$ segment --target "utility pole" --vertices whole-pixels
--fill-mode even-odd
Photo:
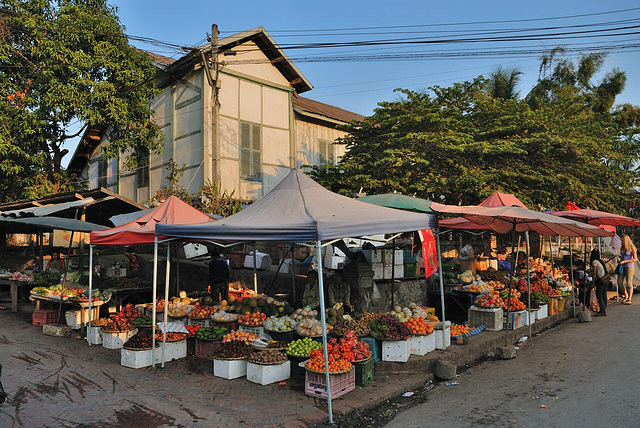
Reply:
[[[207,61],[204,50],[200,51],[201,57],[208,82],[211,89],[211,139],[210,143],[212,160],[212,167],[211,176],[214,181],[217,177],[218,169],[215,159],[218,153],[218,132],[217,134],[219,100],[218,93],[220,85],[218,78],[219,74],[218,49],[218,37],[219,33],[217,24],[212,24],[211,31],[210,44],[211,62]],[[206,154],[206,150],[203,152]]]

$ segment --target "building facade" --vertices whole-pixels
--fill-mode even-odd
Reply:
[[[182,171],[180,184],[194,194],[208,181],[216,181],[226,191],[243,200],[256,200],[269,191],[295,166],[335,164],[344,151],[344,146],[332,144],[346,134],[337,127],[353,121],[363,120],[364,116],[299,96],[313,87],[261,27],[260,27],[220,40],[219,73],[217,81],[217,94],[213,94],[200,55],[190,54],[177,60],[151,54],[160,70],[158,84],[162,91],[151,103],[156,115],[156,121],[164,135],[164,146],[161,154],[150,153],[148,165],[129,171],[125,166],[126,152],[115,159],[107,160],[102,156],[101,146],[109,142],[109,130],[88,129],[69,165],[69,171],[82,174],[91,188],[105,187],[137,202],[147,202],[166,181],[168,164],[173,160]]]

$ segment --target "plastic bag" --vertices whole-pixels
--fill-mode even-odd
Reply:
[[[185,333],[189,334],[189,332],[185,327],[185,325],[181,322],[168,322],[167,325],[167,332],[181,333]],[[158,325],[159,329],[163,332],[165,332],[164,323],[159,321]]]
[[[590,307],[593,312],[599,312],[599,304],[597,298],[595,289],[592,289],[590,295]]]
[[[471,245],[467,244],[461,249],[460,254],[460,258],[463,259],[474,259],[475,257],[473,248]]]
[[[372,302],[373,301],[378,301],[382,297],[377,286],[375,280],[373,283],[373,289],[371,297]]]

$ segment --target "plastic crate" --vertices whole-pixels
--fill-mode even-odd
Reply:
[[[408,339],[403,341],[382,341],[382,361],[395,362],[407,362],[409,358],[410,354],[410,343]]]
[[[508,329],[513,330],[518,329],[525,326],[527,317],[525,309],[521,311],[510,312],[505,318],[504,323],[508,325]]]
[[[412,278],[416,277],[416,269],[417,263],[414,261],[405,262],[404,265],[404,277],[407,278]]]
[[[34,311],[33,315],[32,324],[35,326],[42,326],[47,324],[51,324],[56,322],[57,311],[52,309],[40,309]]]
[[[278,382],[284,381],[290,378],[290,372],[291,362],[287,360],[286,362],[274,365],[266,365],[254,364],[250,362],[247,363],[247,367],[246,376],[248,381],[262,385],[266,385]]]
[[[355,389],[355,371],[353,368],[346,373],[340,374],[330,375],[330,380],[331,396],[332,400],[337,398]],[[307,370],[305,377],[305,394],[313,397],[327,399],[327,392],[326,375],[323,373],[316,373]]]
[[[355,381],[357,386],[364,387],[371,383],[374,379],[375,365],[375,361],[373,358],[369,358],[367,361],[359,363],[357,362],[353,364],[355,368]]]
[[[359,338],[360,341],[367,342],[369,345],[369,347],[373,354],[373,357],[375,361],[379,361],[381,360],[382,350],[382,342],[379,340],[369,337]]]
[[[189,318],[188,321],[187,325],[197,325],[201,327],[201,328],[206,327],[210,327],[213,321],[209,318],[203,319],[193,319]]]
[[[261,326],[257,326],[259,327],[252,326],[240,325],[238,330],[253,333],[259,336],[260,335],[264,333],[264,328]]]
[[[214,359],[213,355],[219,346],[221,341],[204,340],[197,338],[195,340],[195,357],[207,360],[212,360]]]
[[[499,331],[503,329],[503,308],[480,308],[482,307],[471,306],[468,312],[468,323],[471,325],[478,326],[483,325],[487,331]]]

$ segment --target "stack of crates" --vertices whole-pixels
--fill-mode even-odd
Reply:
[[[35,326],[42,326],[48,324],[52,324],[56,322],[56,317],[57,311],[52,309],[40,309],[34,311],[33,315],[32,324]]]
[[[375,361],[373,357],[370,357],[369,359],[363,362],[356,362],[353,364],[355,367],[355,381],[357,386],[364,387],[370,384],[374,379],[375,365]]]
[[[331,396],[332,400],[337,398],[355,389],[355,371],[353,368],[346,373],[338,374],[331,374],[330,378]],[[325,373],[318,373],[307,370],[306,375],[305,390],[305,394],[313,397],[327,399],[327,390],[326,377]]]

